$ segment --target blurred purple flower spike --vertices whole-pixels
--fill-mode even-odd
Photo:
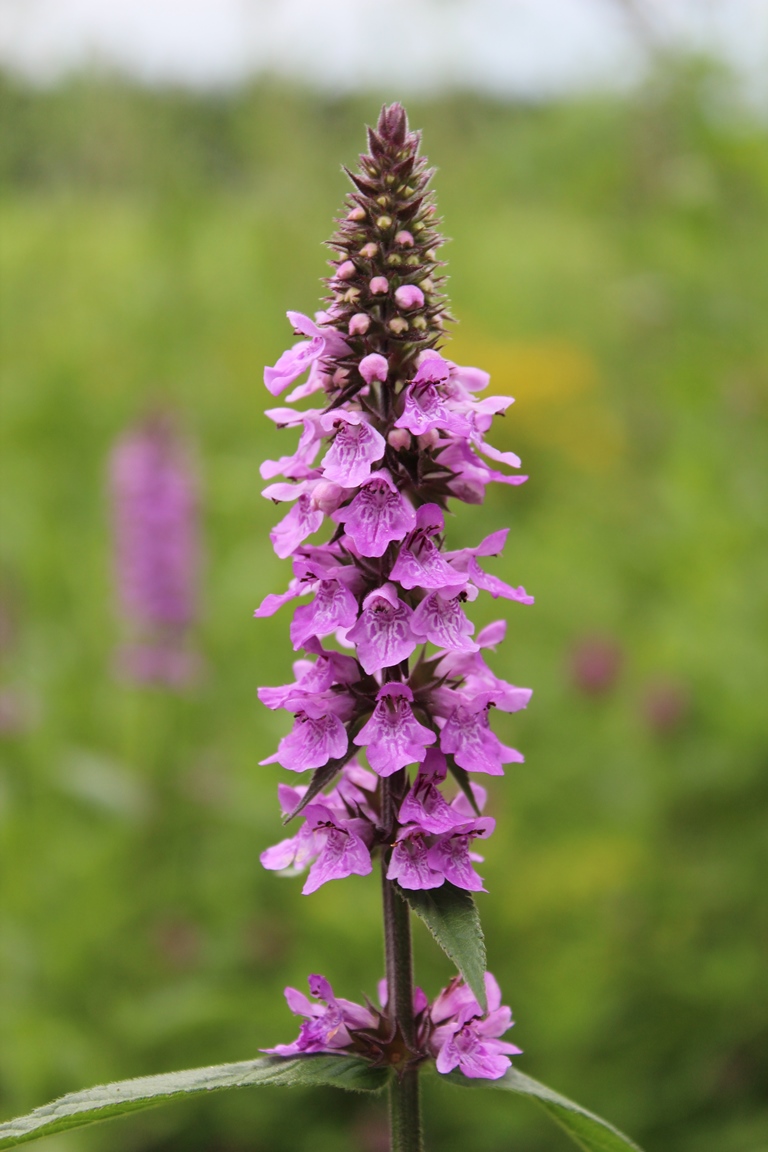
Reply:
[[[109,459],[118,601],[128,638],[116,655],[119,674],[139,684],[163,684],[176,688],[189,684],[199,672],[199,657],[190,649],[189,634],[198,612],[198,577],[200,550],[196,479],[185,448],[167,417],[155,417],[126,432],[117,442]]]

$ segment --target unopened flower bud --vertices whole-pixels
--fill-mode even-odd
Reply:
[[[360,290],[355,287],[350,287],[343,295],[342,299],[347,303],[355,303],[360,295]]]
[[[355,206],[347,215],[347,220],[358,222],[365,220],[366,216],[366,212],[362,206]]]
[[[370,326],[370,319],[367,314],[360,312],[353,315],[349,322],[348,331],[350,335],[364,335],[368,330]]]
[[[424,295],[420,288],[415,285],[402,285],[395,290],[395,299],[399,307],[405,310],[422,307],[424,303]]]
[[[310,499],[311,505],[321,511],[326,515],[331,515],[341,504],[345,497],[346,493],[344,488],[332,482],[325,480],[321,480],[312,491]]]
[[[395,253],[390,253],[387,258],[387,265],[395,267],[402,265],[402,258],[399,254]]]
[[[415,267],[419,266],[420,262],[420,258],[416,254],[409,256],[406,260],[406,266],[411,267]]]
[[[430,293],[434,291],[434,287],[433,283],[430,278],[426,278],[422,281],[421,281],[419,286],[424,293]]]
[[[437,262],[437,252],[433,249],[429,249],[425,255],[425,260],[431,262]]]
[[[350,260],[346,260],[336,269],[336,278],[340,280],[348,280],[356,274],[356,269],[354,263]]]
[[[394,449],[399,451],[409,447],[411,440],[411,434],[406,428],[394,428],[388,433],[387,440],[388,444]]]
[[[376,226],[381,230],[385,230],[392,226],[392,218],[386,215],[383,215],[376,219]]]
[[[385,208],[389,205],[389,196],[383,195],[377,198],[376,202],[380,207]]]
[[[337,388],[343,388],[346,384],[348,380],[348,371],[343,368],[339,368],[333,373],[332,382]]]
[[[425,450],[431,449],[437,443],[439,438],[438,431],[435,429],[430,429],[417,437],[419,447]]]
[[[375,381],[384,382],[388,374],[388,361],[384,356],[377,353],[373,353],[366,356],[360,361],[359,368],[360,373],[369,385]]]
[[[370,242],[364,245],[360,250],[360,255],[368,259],[372,259],[378,251],[378,243]]]
[[[386,294],[389,289],[389,284],[386,277],[378,276],[371,279],[369,286],[370,291],[372,295]]]
[[[424,230],[426,226],[424,221],[417,221],[414,226],[414,231],[418,232]]]
[[[396,317],[388,322],[388,327],[395,335],[401,335],[407,331],[408,327],[407,321],[401,317]]]
[[[422,315],[418,315],[414,317],[411,323],[413,328],[420,331],[426,330],[427,324],[426,318]]]
[[[412,247],[414,243],[413,235],[408,230],[400,230],[395,237],[395,241],[398,245],[406,247]]]

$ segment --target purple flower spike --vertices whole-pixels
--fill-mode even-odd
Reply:
[[[356,645],[358,657],[365,672],[370,674],[385,668],[393,667],[410,657],[418,644],[410,628],[410,623],[413,613],[409,607],[398,599],[394,585],[388,583],[368,595],[363,603],[363,611],[357,623],[347,634],[347,640]]]
[[[447,769],[502,776],[505,764],[523,760],[519,752],[502,744],[488,723],[491,706],[513,713],[527,704],[531,693],[496,676],[481,651],[503,640],[503,621],[476,633],[469,606],[482,593],[530,604],[531,596],[482,570],[483,557],[499,555],[508,530],[492,532],[475,547],[446,550],[446,514],[454,498],[480,505],[490,482],[514,486],[526,479],[503,470],[520,464],[517,456],[487,443],[493,422],[513,402],[509,396],[480,395],[490,382],[487,371],[455,363],[442,355],[448,317],[436,210],[428,189],[430,169],[399,105],[383,110],[333,238],[326,301],[315,317],[288,313],[299,343],[266,372],[267,387],[276,394],[292,383],[287,399],[267,412],[278,429],[296,429],[297,450],[262,464],[267,499],[296,502],[270,534],[276,553],[293,564],[288,591],[267,596],[256,615],[269,615],[293,598],[307,597],[294,611],[290,641],[308,657],[295,660],[293,682],[259,689],[262,704],[293,713],[293,727],[271,759],[296,772],[327,768],[328,786],[309,803],[299,831],[263,854],[265,866],[281,871],[310,870],[304,891],[311,892],[327,880],[370,871],[372,854],[384,854],[389,879],[415,891],[450,883],[473,892],[482,889],[471,842],[489,834],[494,822],[478,817],[486,792],[473,781],[464,781],[465,791],[446,786]],[[472,1016],[454,1015],[450,1038],[462,1067],[470,1067],[479,1011],[473,999]],[[292,813],[306,794],[282,792],[283,805]],[[344,759],[357,749],[366,749],[366,768]],[[422,1053],[433,1025],[417,1023]],[[313,407],[294,410],[293,401],[317,395]],[[364,1053],[372,1038],[354,1040]],[[332,991],[319,992],[330,1006]]]
[[[294,771],[301,772],[323,766],[328,760],[342,757],[347,752],[348,742],[346,730],[337,716],[331,712],[314,717],[300,710],[297,715],[292,731],[280,741],[277,752],[259,763],[261,764],[280,763],[284,768]]]
[[[336,410],[321,417],[321,423],[326,432],[337,431],[333,443],[321,462],[324,477],[346,488],[356,488],[371,474],[371,466],[383,456],[386,444],[381,434],[369,425],[361,413]]]
[[[130,641],[118,656],[118,667],[129,679],[141,683],[163,683],[177,687],[193,677],[198,661],[186,650],[187,634],[197,614],[197,572],[199,557],[199,536],[196,483],[184,445],[167,419],[156,418],[125,434],[116,444],[109,462],[114,521],[116,572],[120,605]]]
[[[434,732],[417,721],[412,712],[413,693],[405,684],[390,683],[383,686],[377,694],[377,705],[371,718],[353,740],[356,745],[367,746],[367,755],[371,767],[379,776],[386,777],[406,766],[424,760],[427,746],[435,743],[437,738]]]
[[[335,512],[332,519],[344,524],[346,533],[353,541],[361,556],[370,557],[382,556],[391,542],[402,540],[415,525],[416,517],[413,507],[403,497],[393,482],[388,471],[383,469],[373,473],[363,484],[350,505]]]

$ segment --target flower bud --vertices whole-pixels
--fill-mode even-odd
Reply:
[[[433,447],[437,442],[439,438],[438,430],[434,429],[429,429],[428,431],[418,436],[418,444],[420,448],[427,450]]]
[[[366,313],[360,312],[353,315],[350,319],[348,329],[349,335],[364,335],[368,330],[370,326],[370,318]]]
[[[392,218],[386,215],[383,215],[376,219],[376,226],[381,230],[385,230],[392,226]]]
[[[397,253],[390,253],[387,258],[387,265],[395,267],[402,265],[402,257]]]
[[[377,353],[373,353],[366,356],[360,361],[359,368],[360,373],[369,385],[375,381],[384,382],[388,374],[388,362],[386,357]]]
[[[413,235],[408,230],[400,230],[395,237],[395,241],[398,245],[406,247],[412,247],[414,243]]]
[[[418,267],[421,261],[419,257],[415,254],[410,256],[406,260],[406,266],[411,267]]]
[[[426,330],[427,326],[426,318],[422,315],[418,315],[412,319],[411,325],[415,329],[421,331]]]
[[[430,293],[434,291],[434,285],[430,278],[427,278],[421,281],[419,286],[424,293]]]
[[[342,299],[347,303],[353,304],[360,296],[360,290],[356,287],[350,287],[343,295]]]
[[[351,221],[360,222],[366,219],[366,213],[363,207],[358,205],[353,208],[347,215],[347,219]]]
[[[364,245],[360,250],[360,255],[368,259],[372,259],[378,253],[378,243],[370,242]]]
[[[348,280],[356,274],[356,269],[354,263],[350,260],[345,260],[337,269],[336,274],[336,278],[340,280]]]
[[[386,277],[378,276],[371,279],[369,286],[370,291],[372,295],[386,294],[389,289],[389,284]]]
[[[422,307],[424,303],[424,295],[420,288],[411,284],[398,287],[395,292],[395,299],[399,307],[405,310]]]
[[[393,428],[389,433],[387,437],[388,444],[395,450],[400,450],[408,448],[411,442],[411,434],[406,428]]]
[[[408,327],[407,321],[401,317],[396,317],[388,322],[388,327],[395,335],[402,335],[407,331]]]
[[[311,493],[310,501],[311,505],[326,515],[331,515],[342,503],[346,495],[346,490],[339,485],[327,480],[320,480]]]

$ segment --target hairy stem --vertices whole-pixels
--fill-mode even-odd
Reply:
[[[402,1067],[395,1067],[390,1086],[390,1130],[391,1152],[423,1152],[423,1137],[420,1112],[418,1065],[410,1063],[416,1054],[416,1042],[413,1007],[412,957],[409,908],[396,890],[395,882],[386,879],[388,852],[382,860],[384,927],[388,1006],[395,1034],[402,1042]],[[383,815],[386,822],[389,815],[387,810],[394,802],[391,779],[384,779],[383,784]]]

